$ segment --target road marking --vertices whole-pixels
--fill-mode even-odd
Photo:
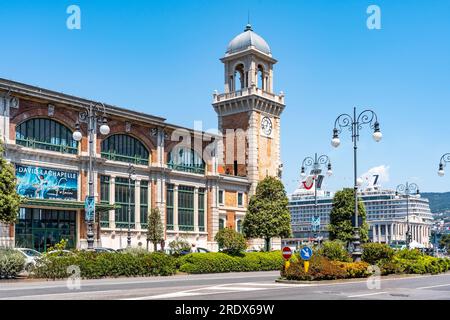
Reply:
[[[254,274],[254,272],[248,272],[251,274],[235,273],[227,273],[222,276],[217,276],[213,274],[178,276],[170,276],[160,279],[149,277],[145,277],[141,280],[137,280],[134,277],[130,282],[129,278],[123,278],[123,281],[109,278],[99,279],[82,279],[81,282],[82,287],[97,286],[119,285],[140,284],[164,283],[173,282],[187,281],[210,280],[223,280],[230,279],[233,275],[232,279],[247,278],[255,278],[268,277],[275,273],[279,274],[279,272],[273,271],[265,271],[262,273]],[[15,286],[10,288],[6,287],[0,288],[0,291],[27,290],[59,288],[67,288],[66,280],[50,280],[39,282],[33,282],[29,283],[23,282],[18,283],[10,282],[5,284],[10,284]],[[48,285],[48,283],[53,281],[54,285]],[[40,286],[41,283],[46,285]]]
[[[245,292],[265,290],[271,290],[291,288],[294,286],[290,285],[286,285],[274,283],[229,283],[231,284],[226,284],[209,286],[178,292],[156,295],[131,298],[126,298],[122,300],[142,300],[165,299],[194,296],[203,296],[208,295],[221,294],[233,292]],[[301,285],[297,285],[298,287],[311,286],[313,285],[303,284]]]
[[[355,298],[360,297],[371,296],[383,294],[385,294],[388,292],[378,292],[376,293],[363,294],[357,295],[348,296],[348,298]]]
[[[450,286],[450,284],[445,284],[441,285],[437,285],[433,286],[422,287],[416,288],[418,290],[427,289],[441,287]]]

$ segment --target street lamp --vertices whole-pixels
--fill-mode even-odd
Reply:
[[[342,114],[336,119],[333,131],[333,135],[331,143],[333,147],[337,148],[341,142],[339,136],[343,128],[348,128],[351,133],[352,139],[354,146],[354,207],[355,221],[353,245],[353,250],[352,254],[355,261],[360,261],[362,253],[360,246],[360,239],[358,221],[358,184],[362,181],[358,181],[357,172],[357,143],[359,140],[359,133],[363,125],[367,124],[374,130],[373,135],[373,139],[377,142],[381,141],[382,135],[377,117],[377,115],[371,110],[366,110],[357,115],[356,112],[356,108],[354,108],[353,117],[348,114]]]
[[[127,247],[130,248],[131,246],[131,180],[135,181],[136,179],[136,174],[135,167],[132,165],[130,163],[127,171],[128,173],[128,224],[127,243]]]
[[[418,185],[414,183],[409,184],[411,183],[406,182],[406,184],[401,184],[397,186],[396,193],[397,197],[400,193],[406,196],[407,204],[406,202],[407,224],[406,241],[406,245],[408,249],[412,239],[410,232],[409,215],[409,197],[414,194],[419,195],[420,193]]]
[[[80,120],[87,123],[89,142],[89,183],[89,198],[94,198],[93,174],[94,136],[97,132],[97,126],[100,125],[100,133],[103,135],[108,135],[110,131],[110,128],[107,123],[105,106],[102,102],[83,107],[86,109],[79,113],[79,119],[76,123],[75,130],[72,136],[75,141],[79,142],[82,138],[82,134],[80,130],[80,125],[79,121]],[[88,249],[93,249],[94,245],[94,237],[93,224],[95,220],[95,214],[92,218],[87,220],[87,237]],[[95,207],[95,200],[94,205]]]
[[[307,157],[303,160],[301,169],[301,173],[302,177],[306,177],[306,169],[312,167],[311,174],[313,175],[314,185],[314,195],[315,199],[314,212],[314,220],[319,218],[318,212],[317,191],[317,179],[321,172],[323,167],[327,169],[327,175],[330,176],[333,174],[332,170],[332,166],[329,158],[327,155],[323,155],[319,156],[316,152],[314,158],[310,157]],[[320,237],[320,224],[319,226],[318,233]],[[311,232],[313,231],[313,227],[311,222]]]
[[[446,167],[446,163],[450,162],[450,153],[447,153],[443,155],[440,160],[439,165],[438,175],[441,177],[443,177],[445,175],[445,171],[444,168]]]

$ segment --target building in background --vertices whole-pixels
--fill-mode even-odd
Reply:
[[[0,241],[14,242],[16,246],[28,247],[43,251],[65,238],[71,248],[83,248],[87,246],[87,234],[84,207],[84,202],[88,194],[89,156],[93,157],[94,168],[93,179],[96,206],[95,241],[97,246],[123,248],[127,246],[127,230],[131,226],[132,246],[146,246],[147,215],[151,208],[160,208],[165,229],[165,244],[177,239],[183,239],[199,247],[218,250],[214,237],[220,228],[229,227],[240,231],[250,196],[254,193],[258,181],[267,176],[281,176],[280,137],[280,117],[284,107],[284,95],[273,93],[274,67],[276,62],[266,41],[254,32],[250,25],[230,42],[222,61],[224,65],[224,92],[213,94],[213,107],[218,116],[219,134],[213,135],[167,123],[165,119],[108,104],[104,105],[105,116],[111,130],[105,137],[99,133],[94,137],[94,151],[90,154],[87,123],[81,115],[87,106],[99,104],[94,101],[0,78],[0,133],[5,145],[5,158],[15,166],[19,193],[26,198],[18,213],[18,222],[13,226],[0,226]],[[74,141],[73,134],[80,120],[82,141]],[[136,171],[134,180],[129,179],[128,169],[131,163]],[[132,216],[128,220],[128,207]]]
[[[360,196],[365,206],[369,228],[369,235],[370,241],[375,242],[392,244],[404,242],[406,239],[407,223],[407,201],[405,197],[397,196],[394,190],[385,190],[378,186],[372,186],[360,191]],[[289,207],[291,214],[292,227],[295,238],[301,241],[305,241],[316,236],[328,238],[327,228],[330,222],[329,216],[331,211],[334,194],[324,191],[319,191],[318,206],[318,210],[321,220],[320,233],[311,233],[311,224],[314,212],[314,196],[313,191],[308,191],[304,189],[298,189],[290,196]],[[429,206],[428,200],[419,196],[411,196],[409,199],[409,220],[412,239],[412,245],[420,247],[430,247],[430,238],[433,219]]]

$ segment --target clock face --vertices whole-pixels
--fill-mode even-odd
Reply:
[[[264,134],[268,136],[271,135],[272,131],[272,122],[268,117],[264,117],[261,122],[261,129]]]

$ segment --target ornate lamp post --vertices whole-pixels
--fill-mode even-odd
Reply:
[[[450,161],[450,153],[447,153],[443,155],[440,160],[439,165],[438,175],[441,177],[443,177],[445,175],[445,171],[444,168],[446,167],[446,163],[449,163]]]
[[[82,138],[82,134],[80,130],[80,125],[79,120],[87,123],[89,143],[89,183],[88,181],[89,189],[89,196],[91,199],[94,197],[93,170],[94,142],[94,134],[97,134],[97,126],[100,126],[99,130],[102,135],[108,135],[110,131],[110,128],[107,123],[105,107],[103,103],[97,103],[95,104],[91,104],[82,111],[79,115],[79,119],[76,123],[76,129],[73,133],[73,139],[79,142]],[[94,245],[94,237],[93,224],[95,220],[95,212],[93,217],[87,221],[87,237],[88,249],[93,249]],[[95,200],[94,205],[95,207]]]
[[[317,181],[318,177],[322,171],[324,167],[327,169],[327,175],[330,176],[333,174],[332,170],[332,166],[328,156],[324,155],[319,156],[316,152],[314,158],[310,157],[307,157],[303,160],[301,170],[301,176],[304,177],[306,176],[306,169],[312,168],[311,173],[313,175],[314,185],[314,195],[315,199],[314,212],[314,220],[319,218],[318,212],[317,191]],[[311,223],[311,231],[313,231],[313,226]],[[320,237],[320,225],[318,232]]]
[[[127,248],[131,247],[131,180],[135,181],[136,179],[136,174],[135,167],[132,165],[130,163],[127,171],[128,173],[128,223],[127,242]]]
[[[356,108],[354,108],[353,117],[348,114],[342,114],[336,119],[333,131],[332,146],[336,148],[339,147],[340,143],[339,135],[342,131],[343,128],[348,128],[351,133],[354,151],[354,198],[355,202],[354,207],[355,220],[353,250],[352,254],[355,261],[360,261],[362,253],[360,246],[360,239],[358,221],[358,188],[357,165],[357,143],[359,140],[360,131],[363,125],[367,124],[374,130],[373,137],[376,142],[381,141],[382,135],[377,117],[377,115],[371,110],[366,110],[357,115],[356,112]]]
[[[397,186],[396,193],[396,197],[400,194],[404,195],[406,198],[406,202],[407,224],[406,241],[406,245],[408,249],[412,239],[410,232],[409,215],[409,200],[410,196],[416,194],[416,195],[420,194],[419,188],[417,184],[413,183],[409,184],[411,183],[406,182],[406,184],[401,184]]]

